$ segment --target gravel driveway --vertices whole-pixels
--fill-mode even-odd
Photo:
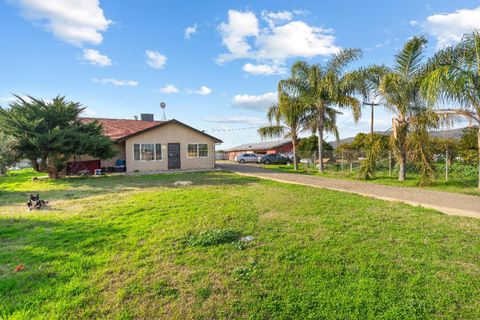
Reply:
[[[358,194],[379,199],[391,201],[398,201],[413,205],[419,205],[423,207],[435,209],[446,214],[480,218],[480,197],[447,192],[427,190],[418,188],[407,188],[368,183],[364,182],[350,181],[298,174],[286,173],[269,170],[258,166],[226,163],[219,163],[218,166],[222,169],[245,175],[274,180],[282,182],[298,184]]]

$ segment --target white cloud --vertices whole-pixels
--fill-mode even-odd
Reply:
[[[272,12],[264,10],[261,14],[262,18],[266,21],[271,28],[272,28],[279,23],[283,22],[287,22],[293,19],[293,12],[290,11]]]
[[[123,86],[125,86],[134,87],[138,85],[138,82],[133,80],[120,80],[112,78],[107,78],[101,79],[95,78],[91,80],[96,83],[98,83],[104,85]]]
[[[249,95],[245,94],[241,95],[235,95],[232,100],[232,104],[236,107],[253,110],[260,111],[264,111],[271,106],[277,102],[277,92],[270,92],[260,95]]]
[[[286,72],[286,68],[273,64],[257,64],[247,63],[243,66],[242,70],[253,75],[266,75],[283,74]]]
[[[464,33],[469,32],[476,28],[480,28],[480,7],[473,9],[466,9],[458,10],[452,13],[444,14],[436,14],[428,17],[424,25],[425,31],[437,39],[437,48],[441,48],[450,45],[454,44],[460,41]]]
[[[53,33],[59,39],[77,46],[81,46],[85,43],[98,45],[103,41],[103,37],[101,33],[106,31],[112,22],[106,18],[98,0],[18,0],[17,2],[22,9],[22,12],[25,18]]]
[[[201,95],[210,95],[208,94],[212,93],[212,89],[208,88],[210,87],[205,86],[201,86],[199,90],[194,91],[193,93]]]
[[[216,116],[214,117],[206,117],[204,120],[208,122],[214,123],[227,124],[225,123],[232,124],[245,124],[258,125],[266,122],[265,119],[259,118],[259,117],[237,116],[230,116],[220,117]]]
[[[89,62],[90,64],[100,66],[109,66],[112,64],[111,59],[107,56],[102,54],[98,51],[93,49],[84,49],[83,52],[83,56],[82,54],[83,59]]]
[[[412,26],[416,26],[420,23],[416,20],[412,20],[408,22],[410,23],[409,24]]]
[[[168,84],[158,90],[163,93],[168,94],[178,93],[179,91],[179,89],[175,86],[171,84]]]
[[[251,57],[251,47],[247,41],[247,37],[252,36],[256,36],[260,33],[258,20],[254,13],[250,11],[242,12],[234,10],[228,10],[228,23],[223,22],[218,27],[222,36],[222,43],[226,46],[230,53],[224,54],[217,58],[217,62],[222,63],[234,59]]]
[[[195,23],[194,25],[185,29],[184,34],[185,39],[189,39],[193,36],[192,35],[196,34],[197,30],[197,24]]]
[[[147,60],[147,64],[151,67],[157,69],[162,69],[167,61],[167,57],[156,51],[148,50],[146,50]]]
[[[267,26],[262,27],[255,14],[250,11],[242,12],[234,10],[228,10],[228,21],[220,24],[219,28],[222,38],[222,42],[229,51],[217,57],[217,63],[224,63],[231,60],[240,59],[252,59],[261,65],[283,65],[288,58],[326,56],[339,52],[339,47],[335,45],[335,37],[332,30],[309,25],[302,21],[294,20],[295,15],[303,14],[303,11],[291,11],[273,12],[263,11],[261,15]],[[266,74],[264,71],[256,74]]]

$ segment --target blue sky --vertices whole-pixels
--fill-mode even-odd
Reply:
[[[375,62],[390,65],[396,52],[409,37],[424,33],[429,39],[429,55],[437,48],[456,42],[464,31],[480,26],[480,2],[463,0],[395,1],[183,1],[9,0],[0,2],[0,105],[7,106],[13,93],[49,99],[60,93],[88,107],[85,115],[98,117],[131,118],[140,113],[155,113],[156,119],[161,117],[159,102],[167,103],[167,117],[177,119],[225,140],[222,147],[260,140],[254,127],[265,124],[265,108],[275,101],[277,80],[288,76],[288,69],[296,59],[304,59],[311,63],[321,63],[339,48],[355,47],[363,50],[363,57],[353,67]],[[348,111],[339,119],[341,138],[368,130],[369,112],[365,110],[365,115],[355,126]],[[388,129],[391,116],[380,108],[376,115],[376,130]]]

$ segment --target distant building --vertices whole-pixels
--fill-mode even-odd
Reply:
[[[231,148],[225,150],[228,154],[228,160],[234,160],[235,156],[241,154],[247,153],[264,154],[280,154],[288,156],[291,156],[293,152],[293,148],[291,140],[282,140],[278,141],[271,141],[255,143],[250,143],[244,144]]]

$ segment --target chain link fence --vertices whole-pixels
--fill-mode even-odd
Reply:
[[[434,158],[435,177],[437,181],[447,181],[451,184],[456,184],[463,187],[476,187],[478,183],[478,178],[479,166],[465,163],[459,157],[448,161],[448,149],[442,154],[436,154]],[[359,170],[362,162],[366,156],[365,152],[358,150],[328,150],[324,152],[324,169],[328,172],[354,177],[359,175]],[[377,159],[375,165],[375,174],[377,178],[390,177],[398,178],[399,166],[392,151],[388,150],[384,150]],[[301,168],[306,171],[314,173],[318,171],[318,154],[312,154],[312,156],[301,160]],[[420,170],[419,166],[407,161],[406,170],[407,177],[414,178],[418,178],[420,174]],[[411,154],[407,153],[407,160]]]

